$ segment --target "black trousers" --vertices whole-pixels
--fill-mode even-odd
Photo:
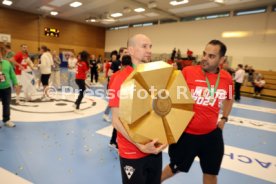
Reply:
[[[94,77],[97,84],[98,80],[98,71],[96,70],[91,70],[93,69],[90,70],[91,76],[91,82],[93,82],[93,79]]]
[[[254,86],[254,92],[257,93],[261,93],[261,92],[264,87],[262,87]]]
[[[85,80],[80,79],[76,79],[75,81],[79,88],[79,95],[75,103],[76,105],[76,109],[79,109],[80,107],[81,102],[84,96],[85,88],[86,90],[85,85]]]
[[[3,121],[4,123],[10,120],[10,111],[11,95],[11,89],[10,87],[5,89],[0,89],[0,97],[2,102],[2,106],[3,112],[2,111]]]
[[[242,84],[242,83],[235,82],[235,100],[239,101],[240,99],[240,91]]]
[[[117,143],[117,139],[116,141],[117,137],[117,131],[114,127],[113,129],[112,136],[110,140],[111,145],[113,143]]]

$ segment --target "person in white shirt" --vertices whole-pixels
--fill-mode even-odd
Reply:
[[[72,79],[74,81],[76,70],[77,58],[75,58],[73,53],[71,53],[69,58],[68,61],[68,86],[71,86]]]
[[[52,54],[51,54],[49,49],[45,46],[41,46],[41,53],[42,51],[41,60],[41,64],[39,66],[41,74],[41,80],[43,87],[43,93],[42,100],[46,100],[46,101],[50,99],[50,97],[48,93],[49,80],[51,73],[51,68],[53,65],[54,64]]]
[[[243,70],[243,66],[244,65],[240,64],[238,65],[238,69],[236,70],[234,79],[235,83],[235,101],[239,102],[240,100],[240,90],[244,80],[245,75],[245,71]]]

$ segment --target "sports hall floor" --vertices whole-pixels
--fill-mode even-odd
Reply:
[[[47,102],[29,102],[22,106],[18,106],[12,105],[12,120],[18,125],[14,128],[1,127],[0,132],[0,184],[17,184],[24,183],[47,184],[121,184],[118,154],[108,146],[109,141],[112,129],[110,123],[103,121],[102,117],[104,109],[107,104],[105,100],[95,96],[91,93],[86,95],[82,106],[84,114],[76,114],[73,112],[72,103],[75,96],[69,93],[62,97],[58,94],[55,101]],[[224,184],[263,184],[276,183],[276,103],[246,97],[242,97],[240,103],[235,103],[228,123],[224,130],[225,148],[225,154],[221,171],[219,175],[219,183]],[[163,183],[168,184],[178,184],[182,183],[191,184],[197,184],[202,183],[201,171],[198,163],[196,160],[188,174],[181,173]],[[163,167],[169,162],[168,153],[164,150],[163,155]],[[104,88],[99,86],[91,90]]]

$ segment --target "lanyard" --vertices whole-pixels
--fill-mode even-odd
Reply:
[[[219,84],[220,78],[220,71],[219,71],[215,86],[215,88],[211,88],[210,82],[206,75],[205,71],[203,70],[202,70],[204,74],[205,78],[208,88],[208,90],[210,93],[211,98],[214,99],[214,94],[215,94]]]

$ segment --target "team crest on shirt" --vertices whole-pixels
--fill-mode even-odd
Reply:
[[[207,87],[205,87],[197,86],[192,92],[192,98],[194,99],[195,103],[201,105],[206,106],[211,105],[209,106],[214,106],[217,101],[220,108],[222,101],[226,99],[227,95],[227,91],[223,89],[216,89],[218,90],[214,93],[214,97],[211,97],[210,93]]]
[[[135,170],[132,166],[130,166],[126,165],[124,168],[126,174],[128,178],[129,180],[133,174]]]

